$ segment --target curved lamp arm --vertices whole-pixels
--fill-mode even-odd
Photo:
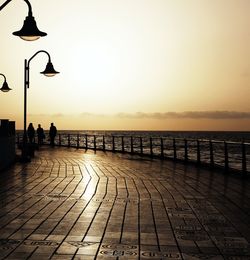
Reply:
[[[41,50],[39,51],[38,51],[27,61],[25,58],[25,83],[27,88],[29,88],[29,69],[31,60],[40,53],[42,53],[42,52],[47,54],[49,58],[49,63],[50,61],[50,55],[47,51]]]
[[[6,81],[6,78],[4,74],[0,73],[0,75],[4,77],[4,81]]]
[[[30,63],[33,59],[35,57],[40,53],[46,53],[49,59],[46,67],[44,71],[42,72],[40,72],[46,76],[51,77],[59,73],[55,70],[51,61],[51,59],[50,55],[47,51],[43,50],[39,50],[41,51],[38,51],[28,60],[25,59],[25,84],[29,89],[29,71]]]
[[[29,11],[28,15],[31,16],[32,16],[32,7],[29,1],[28,0],[24,0],[28,6],[29,10]]]
[[[41,51],[38,51],[29,59],[27,64],[29,68],[29,65],[32,59],[40,53],[42,53],[42,52],[47,54],[48,58],[49,58],[49,62],[51,62],[51,58],[49,53],[48,52],[44,50],[39,50]]]
[[[29,15],[33,16],[32,15],[32,8],[30,2],[28,0],[24,0],[28,6],[29,10]],[[0,6],[0,11],[8,4],[13,0],[8,0]]]

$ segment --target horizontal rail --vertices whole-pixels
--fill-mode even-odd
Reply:
[[[88,149],[118,152],[145,155],[152,157],[158,157],[162,159],[170,159],[201,164],[210,166],[212,168],[223,168],[227,172],[233,170],[239,171],[244,175],[249,174],[250,166],[250,143],[244,142],[220,141],[216,140],[196,139],[179,138],[159,137],[142,136],[120,135],[100,135],[78,134],[61,134],[61,133],[56,136],[55,141],[56,146],[74,147],[78,149]],[[17,143],[22,143],[22,135],[18,133],[16,139]],[[49,144],[49,140],[45,140],[44,144]]]

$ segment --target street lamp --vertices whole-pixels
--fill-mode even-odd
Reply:
[[[18,36],[22,39],[28,41],[33,41],[39,39],[39,38],[47,35],[47,33],[40,31],[37,27],[36,22],[32,14],[32,8],[30,3],[28,0],[24,0],[28,6],[29,12],[28,10],[28,15],[24,21],[23,27],[18,31],[14,32],[13,31],[13,35]],[[13,0],[7,0],[5,3],[0,6],[0,11],[9,3]]]
[[[3,92],[7,92],[11,90],[9,87],[7,82],[6,79],[5,75],[0,73],[0,75],[4,77],[4,81],[1,89],[0,90]]]
[[[27,125],[27,90],[29,87],[30,82],[29,81],[29,75],[30,63],[32,59],[40,53],[46,53],[49,59],[45,69],[41,74],[43,74],[48,77],[51,77],[59,73],[55,70],[51,61],[51,59],[50,55],[47,51],[41,50],[37,52],[29,59],[30,60],[25,59],[24,66],[24,129],[23,138],[22,157],[22,161],[29,161],[27,150],[27,129],[26,131]]]

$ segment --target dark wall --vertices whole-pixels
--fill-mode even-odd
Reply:
[[[15,143],[15,122],[7,120],[8,119],[1,119],[0,122],[0,171],[6,168],[12,164],[15,160],[16,156]]]

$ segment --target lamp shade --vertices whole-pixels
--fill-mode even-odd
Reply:
[[[3,92],[7,92],[11,90],[8,85],[6,81],[4,81],[2,88],[0,90]]]
[[[59,73],[60,72],[58,72],[54,69],[53,64],[49,61],[46,66],[45,70],[42,72],[40,73],[43,74],[48,77],[50,77],[54,76]]]
[[[37,27],[36,22],[33,16],[29,15],[29,17],[28,15],[24,21],[24,23],[22,29],[18,31],[14,32],[13,31],[13,35],[18,36],[24,40],[29,41],[33,41],[39,39],[39,38],[47,35],[47,33],[43,32],[40,31]]]

